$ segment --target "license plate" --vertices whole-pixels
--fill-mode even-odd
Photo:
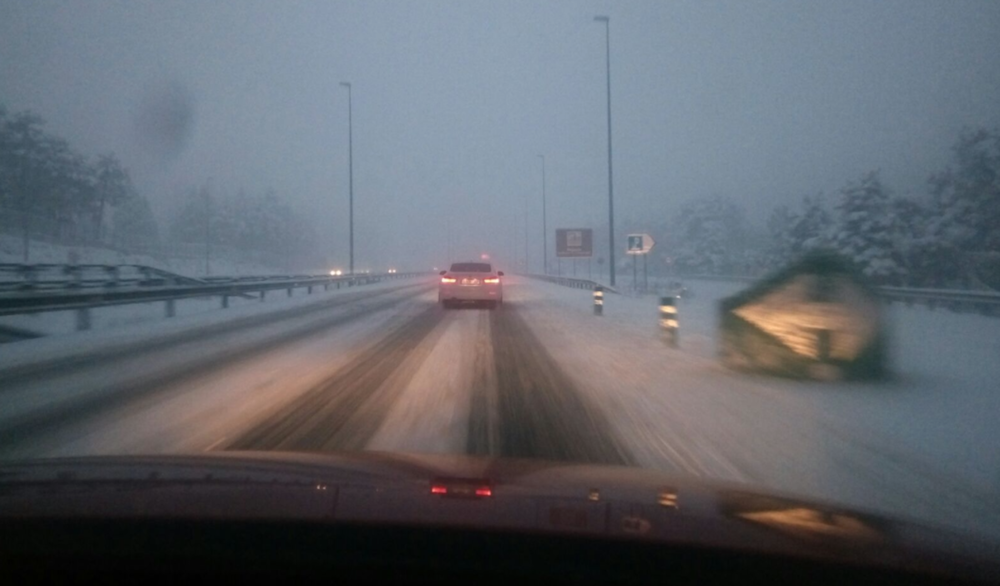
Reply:
[[[480,280],[476,278],[463,278],[460,285],[467,286],[477,286],[480,284]]]

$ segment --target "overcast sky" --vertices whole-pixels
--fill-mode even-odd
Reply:
[[[1000,125],[1000,2],[959,0],[546,2],[134,1],[123,2],[0,0],[0,100],[10,111],[33,110],[47,119],[49,132],[63,136],[83,153],[115,152],[163,218],[188,189],[210,180],[217,192],[274,190],[313,218],[335,265],[346,262],[348,181],[347,92],[338,82],[353,83],[356,252],[359,268],[443,263],[450,229],[456,256],[523,254],[524,212],[527,198],[533,263],[541,259],[541,154],[546,155],[549,229],[607,223],[607,139],[604,26],[592,18],[601,13],[611,18],[612,111],[616,213],[623,219],[665,215],[686,199],[717,194],[735,197],[758,222],[777,203],[795,203],[802,195],[834,191],[867,170],[881,168],[884,181],[898,193],[924,193],[927,176],[947,163],[952,145],[961,127]],[[165,103],[189,124],[163,129],[150,118]]]

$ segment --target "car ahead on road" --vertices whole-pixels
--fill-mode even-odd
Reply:
[[[441,271],[440,277],[438,300],[446,309],[462,303],[473,303],[484,302],[492,309],[503,303],[502,278],[505,274],[501,271],[495,271],[491,263],[483,262],[461,262],[452,264],[449,270]]]

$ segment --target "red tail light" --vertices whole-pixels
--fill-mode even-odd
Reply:
[[[441,282],[441,283],[448,284],[456,283],[457,279],[456,278],[446,277],[442,277]]]
[[[498,278],[486,278],[483,283],[490,284],[499,284],[501,280],[497,277]]]

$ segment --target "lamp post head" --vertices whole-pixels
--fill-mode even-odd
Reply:
[[[595,16],[594,19],[595,21],[604,22],[608,23],[610,19],[609,18],[608,16]]]

